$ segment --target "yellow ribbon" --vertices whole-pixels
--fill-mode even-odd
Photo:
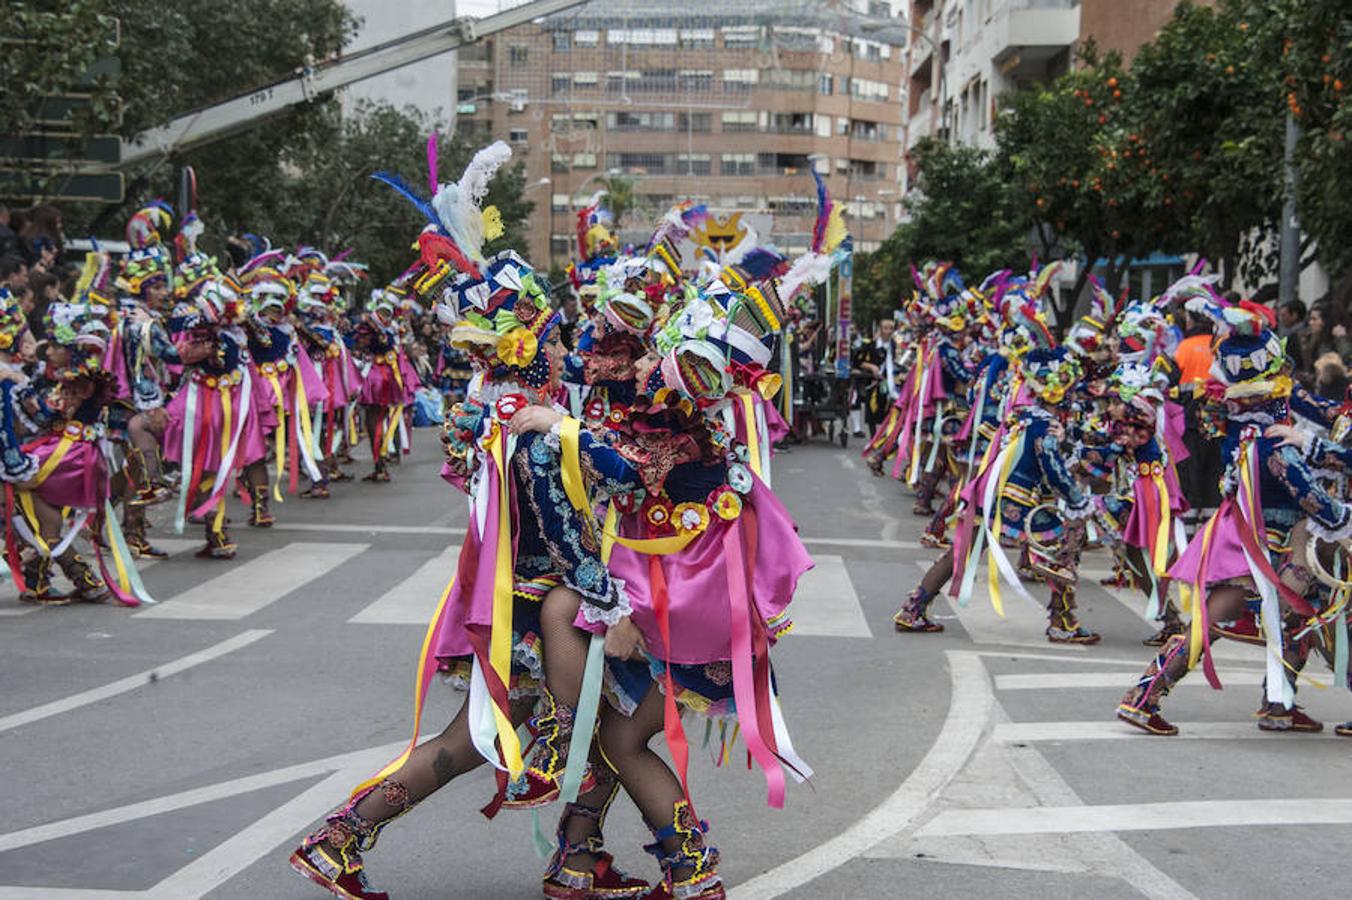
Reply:
[[[507,436],[496,421],[489,439],[489,448],[498,474],[499,488],[498,532],[489,653],[490,665],[505,687],[510,688],[512,642],[513,578],[510,515],[510,481],[506,470],[505,447]],[[519,778],[524,768],[519,739],[507,712],[493,702],[491,706],[498,732],[500,748],[511,778]]]
[[[222,429],[220,452],[221,456],[220,465],[224,465],[229,449],[227,445],[233,435],[231,390],[224,384],[222,389],[218,394],[221,402],[223,431]],[[213,521],[213,531],[218,534],[222,533],[226,514],[226,499],[224,489],[215,509]],[[229,478],[229,473],[223,471],[218,473],[218,477],[224,481]]]
[[[1003,603],[999,587],[999,573],[996,559],[1002,528],[1002,495],[1016,459],[1020,454],[1011,451],[1003,462],[999,473],[995,495],[995,507],[990,536],[990,547],[988,553],[988,588],[992,605],[998,616],[1004,618]]]
[[[300,441],[304,442],[302,446],[310,453],[314,452],[313,430],[305,391],[299,368],[295,367],[296,403],[299,435]],[[303,461],[305,453],[300,457]],[[300,452],[300,445],[297,450]]]
[[[1153,570],[1155,575],[1160,578],[1167,577],[1168,571],[1166,565],[1169,553],[1168,548],[1171,534],[1172,516],[1170,498],[1167,485],[1162,475],[1153,473],[1152,481],[1158,494],[1160,507],[1160,523],[1154,538],[1154,549]]]
[[[283,389],[275,372],[263,372],[273,391],[274,405],[279,421],[274,435],[276,470],[273,486],[273,497],[279,504],[285,501],[280,487],[286,471],[286,445],[287,415],[285,410]],[[221,393],[223,400],[229,394],[224,389]],[[225,433],[229,434],[228,428]]]
[[[564,417],[560,423],[560,436],[562,479],[565,492],[574,509],[584,513],[589,511],[589,504],[580,465],[580,421],[571,417]]]
[[[760,438],[758,432],[752,395],[744,390],[739,390],[737,394],[742,406],[747,435],[747,447],[750,467],[757,477],[763,477],[760,449]]]
[[[669,555],[680,551],[690,544],[701,532],[690,532],[662,538],[636,539],[624,537],[615,532],[609,526],[605,534],[606,539],[639,553],[652,556]]]
[[[381,457],[387,456],[391,451],[396,430],[396,426],[402,418],[405,407],[403,403],[391,407],[386,423],[385,433],[382,440]]]
[[[32,490],[20,490],[17,492],[19,503],[24,515],[31,525],[34,538],[42,554],[48,557],[51,553],[51,549],[41,534],[41,528],[36,512]],[[64,433],[53,451],[39,468],[34,478],[35,487],[41,485],[59,465],[74,444],[76,438]]]

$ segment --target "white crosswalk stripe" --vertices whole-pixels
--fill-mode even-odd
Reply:
[[[289,544],[240,564],[172,598],[160,598],[161,604],[136,613],[134,618],[210,620],[237,620],[257,612],[284,596],[300,588],[367,549],[370,545],[363,543],[301,543]]]
[[[873,636],[843,558],[837,555],[815,555],[815,568],[802,576],[789,612],[795,624],[791,634],[807,636],[870,638]]]
[[[352,624],[388,624],[425,626],[435,611],[448,582],[457,569],[460,548],[456,545],[427,561],[412,574],[348,620]]]
[[[16,605],[0,606],[0,617],[10,617],[26,615],[42,608],[35,605],[18,602],[18,592],[12,582],[6,577],[3,590],[0,590],[0,603],[7,603],[12,600]],[[151,542],[173,558],[201,546],[202,541],[182,538],[158,538]],[[137,569],[143,573],[165,560],[146,558],[136,560]],[[58,585],[64,590],[69,586],[63,579],[58,578]]]
[[[1038,742],[1137,740],[1160,741],[1158,737],[1113,720],[1088,721],[1015,722],[998,724],[993,729],[992,737],[996,742],[1004,744],[1022,744]],[[1180,730],[1176,738],[1199,740],[1237,740],[1260,739],[1290,741],[1291,734],[1261,730],[1252,722],[1176,722]],[[1312,736],[1345,740],[1330,730]]]

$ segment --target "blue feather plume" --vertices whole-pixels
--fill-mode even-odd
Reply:
[[[420,195],[398,175],[390,172],[381,171],[372,174],[372,178],[393,188],[417,208],[432,224],[440,225],[439,216],[429,200]]]

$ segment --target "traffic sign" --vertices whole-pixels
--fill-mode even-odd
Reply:
[[[0,171],[0,198],[15,199],[48,200],[53,199],[115,203],[123,202],[125,195],[125,181],[122,173],[76,173],[70,174],[51,171]]]
[[[17,136],[0,136],[0,164],[9,159],[20,159],[41,161],[54,163],[87,162],[112,165],[121,161],[121,139],[115,135],[103,135],[86,138],[70,135],[29,134]]]

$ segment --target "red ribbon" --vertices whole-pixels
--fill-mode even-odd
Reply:
[[[6,482],[5,487],[5,524],[6,558],[16,586],[21,594],[28,590],[22,574],[18,543],[16,539],[13,527],[14,517],[18,514],[15,505],[13,484]]]
[[[670,601],[665,577],[659,556],[648,556],[653,605],[657,616],[660,635],[664,645],[665,664],[663,677],[664,697],[664,734],[672,760],[675,765],[685,799],[693,816],[695,808],[689,790],[688,779],[689,748],[676,702],[676,692],[671,670],[672,646],[670,636]]]

